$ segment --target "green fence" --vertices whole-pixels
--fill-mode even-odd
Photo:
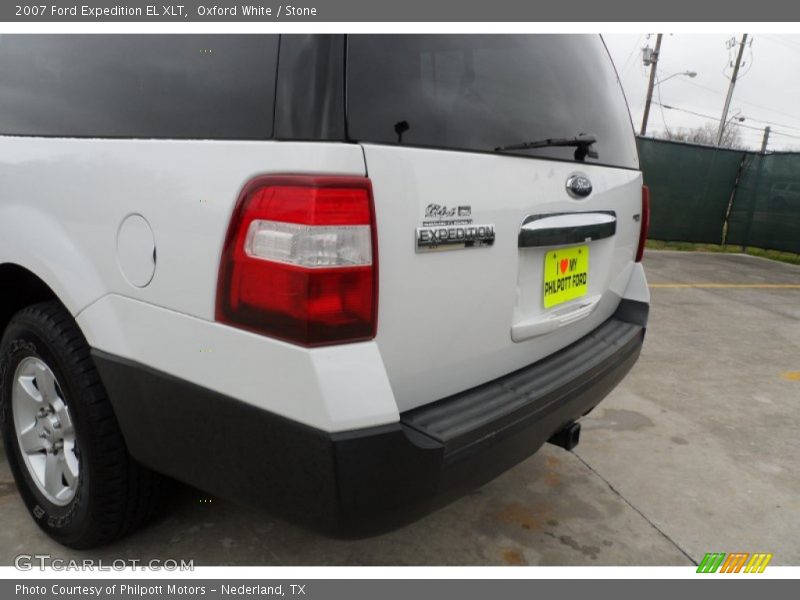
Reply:
[[[800,253],[800,153],[780,153],[762,154],[644,138],[638,139],[644,181],[651,189],[651,222],[650,235],[651,239],[751,246]]]

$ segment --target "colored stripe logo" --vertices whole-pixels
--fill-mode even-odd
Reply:
[[[773,556],[771,553],[706,553],[696,570],[697,573],[763,573]]]

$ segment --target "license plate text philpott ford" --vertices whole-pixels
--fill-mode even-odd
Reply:
[[[544,275],[544,307],[547,308],[584,296],[588,291],[589,246],[580,246],[555,250],[547,252],[545,256]]]

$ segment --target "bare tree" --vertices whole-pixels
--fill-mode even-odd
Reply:
[[[664,131],[656,136],[662,139],[712,146],[716,145],[717,133],[717,126],[710,123],[704,125],[692,128],[678,128]],[[735,124],[729,124],[726,128],[723,136],[721,146],[726,148],[743,149],[746,147],[743,141],[740,129]]]

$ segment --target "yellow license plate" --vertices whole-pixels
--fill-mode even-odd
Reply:
[[[584,296],[588,288],[589,249],[587,245],[548,251],[545,256],[544,273],[544,307],[548,308]]]

